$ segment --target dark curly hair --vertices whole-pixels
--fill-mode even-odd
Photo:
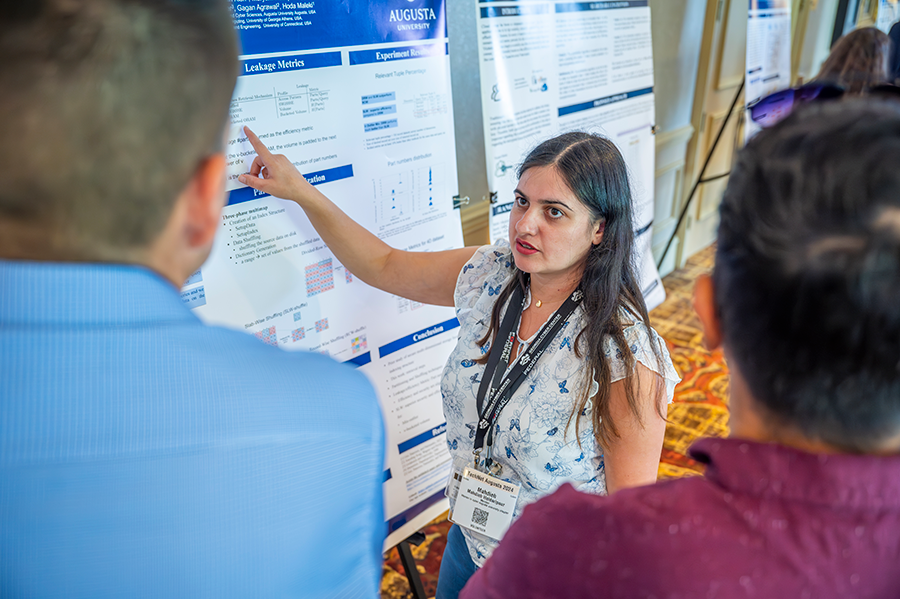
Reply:
[[[859,98],[838,104],[818,102],[801,107],[782,122],[754,137],[739,155],[722,202],[714,280],[717,307],[726,346],[754,396],[776,426],[789,426],[809,437],[849,451],[869,452],[900,432],[900,172],[900,105]]]

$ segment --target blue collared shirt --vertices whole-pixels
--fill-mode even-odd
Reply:
[[[384,437],[382,418],[373,389],[361,374],[326,357],[305,352],[289,353],[268,346],[246,334],[203,325],[182,303],[176,288],[149,270],[127,266],[0,261],[0,597],[377,597],[381,571],[381,551],[385,531],[382,496]]]

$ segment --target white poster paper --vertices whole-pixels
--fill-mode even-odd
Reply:
[[[490,239],[508,238],[509,217],[517,178],[516,169],[531,148],[557,134],[575,129],[598,133],[610,138],[622,152],[630,171],[635,207],[636,255],[640,283],[649,309],[661,303],[666,296],[649,249],[652,234],[655,146],[653,134],[655,119],[650,13],[647,0],[624,0],[607,2],[523,2],[512,5],[483,2],[478,6],[479,53],[489,189],[498,194],[490,212]]]
[[[900,20],[900,1],[896,0],[879,0],[878,12],[876,22],[876,27],[888,34],[892,26]]]
[[[457,192],[455,150],[444,0],[323,2],[313,1],[270,4],[233,0],[235,23],[242,41],[241,72],[231,106],[232,127],[227,142],[229,165],[229,199],[211,257],[184,285],[183,299],[204,321],[242,330],[284,350],[311,350],[357,366],[375,385],[384,411],[388,437],[384,489],[389,548],[448,508],[442,492],[450,469],[439,387],[440,373],[456,338],[458,324],[452,309],[419,304],[369,288],[335,259],[296,204],[262,194],[237,182],[238,175],[247,171],[255,152],[240,129],[248,124],[273,153],[285,153],[304,174],[351,217],[396,248],[433,252],[462,246],[461,224],[451,199]]]

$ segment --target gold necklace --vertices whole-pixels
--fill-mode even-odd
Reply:
[[[542,301],[538,299],[537,301],[536,299],[535,306],[536,308],[540,308],[542,305]]]

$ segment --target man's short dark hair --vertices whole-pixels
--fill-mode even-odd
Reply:
[[[719,315],[726,344],[755,397],[777,422],[799,430],[805,435],[850,451],[869,452],[900,431],[900,105],[857,100],[806,106],[776,126],[757,135],[740,154],[723,199],[714,277]]]
[[[177,196],[203,159],[220,148],[237,69],[237,40],[225,0],[34,0],[0,3],[0,120],[3,132],[0,148],[0,220],[46,230],[48,244],[72,252],[73,258],[113,260],[119,251],[146,246],[163,228]]]

